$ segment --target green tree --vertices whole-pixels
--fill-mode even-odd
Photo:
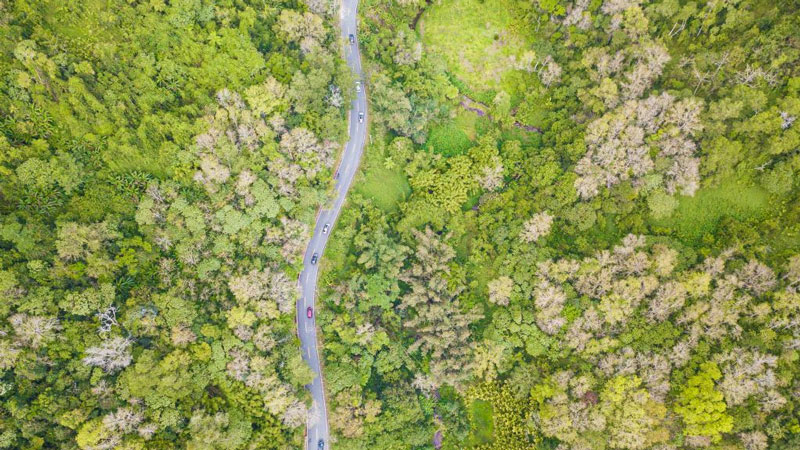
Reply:
[[[560,0],[536,0],[539,6],[545,13],[555,15],[564,15],[566,10],[564,5],[562,4]]]
[[[607,420],[607,428],[610,435],[609,444],[614,448],[642,449],[667,440],[669,436],[668,432],[663,428],[663,420],[666,414],[666,407],[652,398],[646,390],[641,388],[641,380],[637,377],[617,376],[608,381],[600,395],[600,408]]]
[[[733,428],[733,419],[726,411],[727,407],[722,394],[715,389],[715,381],[721,378],[722,374],[716,364],[712,362],[705,362],[700,365],[697,373],[689,378],[678,396],[675,410],[682,418],[686,426],[685,433],[690,436],[702,436],[710,438],[712,442],[720,442],[722,434],[730,432]]]

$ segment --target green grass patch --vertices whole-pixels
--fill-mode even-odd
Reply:
[[[427,142],[427,148],[432,151],[449,157],[462,154],[468,150],[474,145],[470,138],[458,123],[454,121],[449,121],[431,129]]]
[[[373,201],[375,205],[387,212],[392,212],[396,210],[399,203],[405,200],[412,191],[405,175],[399,167],[389,169],[384,164],[385,157],[380,149],[371,145],[366,148],[361,170],[363,175],[357,181],[354,187],[355,192]]]
[[[493,407],[491,403],[480,399],[476,399],[470,405],[471,428],[470,439],[470,444],[476,446],[491,443],[494,439]]]
[[[531,132],[518,128],[514,127],[503,131],[500,138],[504,141],[509,140],[519,140],[524,146],[533,147],[541,147],[541,134],[535,132]]]
[[[357,191],[363,195],[373,200],[376,205],[385,211],[390,212],[396,210],[398,203],[404,200],[410,193],[411,189],[404,175],[395,170],[389,170],[385,168],[376,166],[369,169],[366,175],[363,183],[358,186]]]
[[[419,29],[427,49],[445,59],[452,73],[475,91],[504,90],[513,96],[523,91],[525,78],[531,75],[513,68],[512,59],[520,60],[531,44],[529,38],[517,32],[527,28],[515,24],[521,17],[518,6],[518,0],[446,0],[433,3],[424,13]]]
[[[719,221],[727,216],[742,221],[763,219],[769,213],[769,194],[760,187],[744,183],[740,180],[734,179],[723,180],[719,185],[702,188],[692,197],[680,197],[679,205],[670,217],[659,220],[651,220],[651,224],[672,229],[681,238],[696,240],[701,238],[706,234],[713,234]]]
[[[470,140],[475,141],[478,135],[476,125],[478,116],[474,113],[460,109],[453,120],[456,126],[457,126],[467,135]]]

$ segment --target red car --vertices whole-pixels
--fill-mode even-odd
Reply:
[[[307,309],[307,318],[312,318],[313,316],[313,311],[312,307],[309,306]]]

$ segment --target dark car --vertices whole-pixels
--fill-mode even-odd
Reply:
[[[329,230],[330,226],[331,225],[326,223],[323,227],[322,232],[323,234],[327,234]]]
[[[324,442],[321,438],[318,442],[318,449],[324,449]]]
[[[311,260],[311,264],[316,264],[318,260],[318,253],[314,253],[312,256]]]
[[[359,123],[363,123],[364,118],[364,114],[363,112],[359,112],[358,117]]]
[[[349,34],[349,40],[350,44],[355,44],[355,36],[353,34]]]
[[[313,316],[313,310],[311,306],[307,307],[307,316],[308,318],[312,318]]]

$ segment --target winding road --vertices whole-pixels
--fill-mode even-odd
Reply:
[[[359,165],[366,137],[366,124],[367,104],[364,88],[358,90],[349,110],[349,139],[346,145],[338,168],[335,187],[336,197],[331,208],[319,210],[314,232],[304,256],[304,268],[300,275],[301,296],[297,304],[297,324],[303,357],[317,376],[309,386],[313,401],[307,422],[306,448],[316,449],[320,440],[324,441],[326,450],[329,446],[329,428],[318,346],[316,321],[316,314],[311,318],[307,318],[307,307],[315,308],[316,290],[318,274],[318,265],[311,262],[314,255],[322,255],[333,227],[343,205],[349,188]],[[340,12],[340,23],[341,33],[346,45],[345,56],[348,65],[360,81],[362,75],[361,60],[357,42],[350,45],[349,35],[357,36],[357,12],[358,0],[343,0]],[[363,122],[359,121],[359,113],[365,113]]]

